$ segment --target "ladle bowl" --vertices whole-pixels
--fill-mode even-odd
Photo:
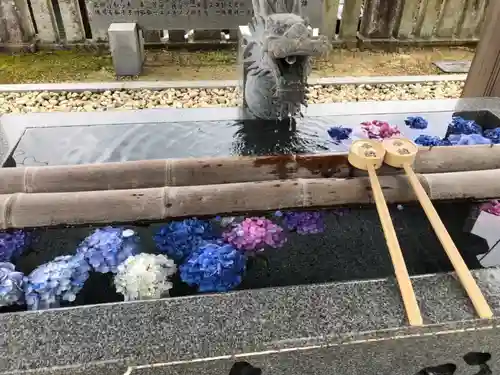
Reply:
[[[377,141],[371,140],[358,140],[352,143],[349,153],[348,158],[349,163],[356,168],[362,170],[368,170],[370,166],[374,169],[379,169],[384,162],[384,157],[386,152],[384,147],[382,143]]]
[[[408,139],[404,138],[391,138],[383,140],[382,144],[385,149],[384,163],[396,168],[403,168],[405,164],[409,165],[413,164],[416,158],[418,151],[418,146],[413,142]]]

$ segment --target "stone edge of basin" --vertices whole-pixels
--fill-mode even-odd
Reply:
[[[63,83],[35,84],[8,84],[0,85],[0,93],[43,91],[60,92],[64,91],[73,92],[81,92],[85,91],[98,92],[102,92],[110,90],[148,90],[155,91],[167,89],[200,88],[209,89],[235,87],[240,85],[240,80],[207,80],[203,81],[133,81],[111,82],[85,82]],[[450,74],[446,75],[397,76],[375,76],[353,77],[335,77],[313,78],[309,79],[309,85],[349,85],[372,84],[405,84],[431,82],[465,81],[467,74]]]
[[[128,366],[205,358],[318,346],[322,347],[406,337],[415,337],[494,328],[498,327],[500,312],[500,269],[484,269],[472,271],[480,287],[497,317],[490,320],[478,320],[471,303],[453,274],[435,274],[411,277],[426,326],[420,327],[408,327],[398,289],[393,278],[373,280],[329,283],[237,291],[237,292],[146,301],[92,305],[35,312],[10,313],[0,314],[0,331],[8,333],[0,342],[0,355],[3,371],[19,371],[64,366],[75,366],[93,363],[116,363],[125,361]]]

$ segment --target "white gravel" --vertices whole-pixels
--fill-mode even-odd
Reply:
[[[30,112],[75,111],[79,112],[112,110],[117,109],[136,109],[166,107],[183,108],[237,106],[241,104],[241,96],[237,88],[231,87],[218,89],[168,89],[159,91],[143,90],[131,90],[109,91],[99,93],[87,91],[83,92],[48,92],[0,93],[0,113],[25,113]],[[405,84],[377,84],[310,86],[309,103],[349,102],[354,101],[369,101],[458,98],[461,93],[464,83],[460,81],[450,81],[446,82],[436,82]]]

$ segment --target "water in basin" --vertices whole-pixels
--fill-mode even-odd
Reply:
[[[330,139],[326,130],[332,126],[358,127],[361,122],[374,120],[357,116],[329,116],[299,121],[296,129],[274,126],[247,121],[102,125],[27,129],[13,153],[10,166],[33,165],[58,165],[147,159],[235,155],[262,155],[296,153],[345,152],[349,146],[349,141],[335,142]],[[244,253],[245,270],[240,270],[242,280],[229,289],[246,289],[393,277],[393,268],[387,249],[376,210],[373,206],[354,206],[341,209],[315,211],[324,224],[317,233],[304,234],[288,223],[286,212],[247,213],[246,218],[264,217],[283,228],[282,236],[287,240],[278,248],[262,245],[262,252]],[[392,216],[410,274],[417,275],[451,271],[452,268],[420,206],[409,205],[390,207]],[[96,226],[58,228],[38,228],[33,231],[34,241],[14,261],[17,270],[28,276],[38,267],[61,255],[74,255],[84,239],[96,230]],[[436,204],[437,209],[470,269],[481,267],[476,257],[488,250],[485,240],[464,231],[464,225],[472,206],[472,202],[446,202]],[[88,278],[73,302],[63,300],[60,305],[81,305],[122,301],[125,297],[116,291],[113,272],[98,272],[91,265]],[[404,121],[407,116],[381,115],[377,119],[398,125],[403,136],[414,139],[421,134],[444,137],[453,112],[420,114],[434,125],[425,130],[405,128]],[[140,239],[138,246],[140,253],[164,254],[154,235],[168,222],[144,225],[127,223],[120,227],[131,229]],[[198,284],[189,285],[181,271],[171,276],[172,287],[169,294],[173,297],[183,296],[201,292]],[[221,233],[233,227],[222,227],[220,217],[200,218],[212,223],[215,237],[222,240]],[[1,308],[2,312],[23,311],[26,307],[23,303]],[[499,125],[490,119],[482,126],[495,127]],[[464,117],[482,118],[476,113],[463,113]],[[178,266],[186,262],[186,258],[176,260]],[[232,225],[242,225],[236,220]],[[205,292],[223,291],[213,289]]]

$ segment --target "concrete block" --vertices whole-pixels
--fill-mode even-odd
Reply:
[[[136,23],[112,23],[108,29],[108,33],[110,49],[113,61],[114,68],[117,76],[130,76],[139,75],[141,72],[145,57],[144,50],[144,40],[142,32]]]

